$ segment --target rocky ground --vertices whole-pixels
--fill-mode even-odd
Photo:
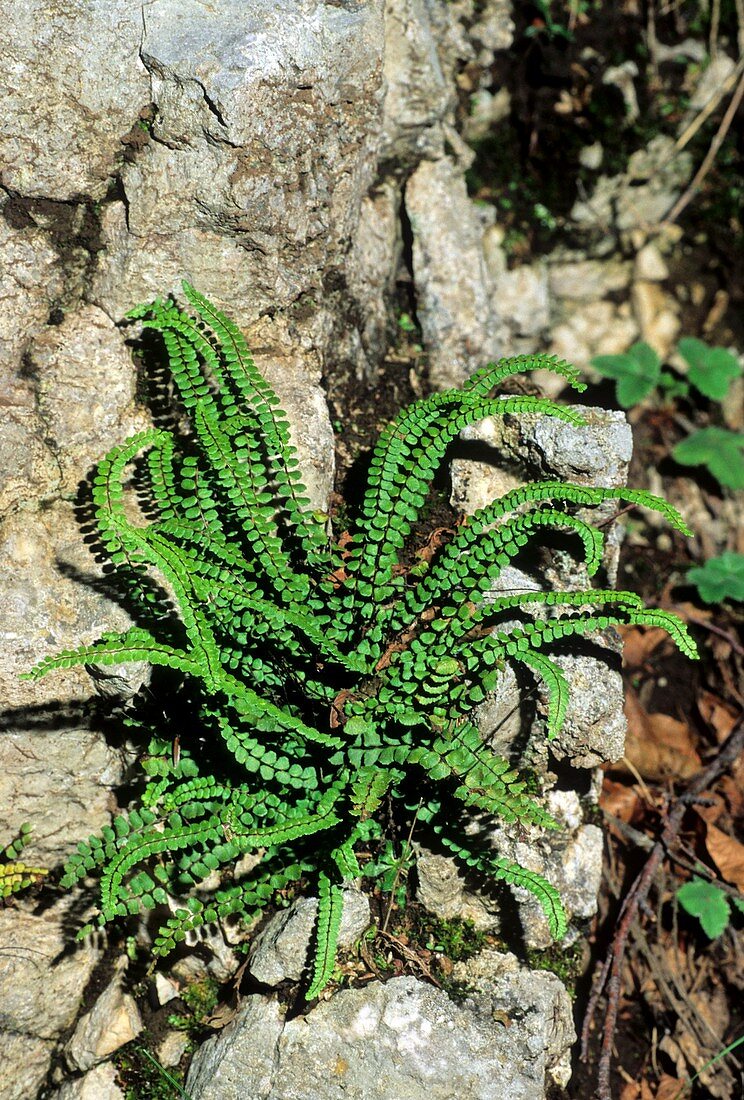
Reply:
[[[14,67],[0,137],[4,162],[1,233],[2,532],[3,724],[0,745],[0,845],[32,823],[27,853],[38,880],[0,910],[2,1100],[156,1100],[243,1097],[246,1078],[257,1096],[453,1097],[506,1095],[591,1097],[599,1078],[621,1100],[738,1096],[744,1059],[731,1047],[741,1035],[744,772],[724,756],[739,735],[744,698],[741,598],[731,587],[707,602],[686,573],[725,552],[744,554],[738,459],[744,427],[742,379],[733,375],[719,398],[688,387],[678,341],[691,335],[738,356],[744,350],[741,199],[742,30],[735,5],[579,4],[401,0],[364,4],[228,2],[207,18],[201,5],[158,1],[137,12],[130,3],[107,4],[96,25],[74,5],[46,4],[41,35],[35,3],[13,11]],[[241,929],[215,929],[158,970],[150,968],[148,928],[135,920],[76,946],[73,933],[88,919],[95,893],[58,890],[59,864],[129,798],[136,754],[109,705],[140,690],[145,670],[98,681],[95,703],[87,675],[72,671],[33,689],[16,676],[43,654],[127,623],[84,544],[85,496],[78,483],[109,445],[149,423],[145,384],[118,325],[131,305],[170,288],[184,273],[237,317],[291,414],[310,491],[343,528],[371,442],[391,415],[413,397],[457,383],[489,357],[550,350],[588,370],[591,431],[581,439],[531,426],[505,439],[487,424],[453,453],[452,475],[432,493],[422,538],[531,470],[546,475],[652,488],[680,508],[696,537],[686,541],[633,511],[611,530],[606,570],[652,603],[683,615],[700,643],[702,660],[693,668],[673,654],[660,632],[628,630],[623,640],[628,740],[624,750],[618,653],[572,659],[575,713],[552,757],[534,736],[529,761],[551,786],[550,806],[565,826],[561,846],[507,830],[497,843],[560,882],[574,922],[569,941],[554,949],[530,902],[494,905],[436,854],[420,852],[418,875],[410,867],[417,835],[393,829],[388,890],[349,893],[345,947],[330,995],[305,1016],[296,985],[310,934],[313,900],[285,895],[251,950]],[[615,389],[592,360],[623,353],[640,340],[654,349],[673,385],[652,384],[628,409],[635,449]],[[702,427],[736,434],[724,475],[677,462],[673,448]],[[508,744],[511,683],[506,683],[483,727]],[[610,1000],[599,989],[604,959],[614,968]],[[654,858],[643,897],[632,884]],[[379,931],[361,936],[371,912]]]

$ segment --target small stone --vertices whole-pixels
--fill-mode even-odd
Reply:
[[[308,950],[315,928],[317,913],[317,898],[299,898],[288,909],[275,915],[254,941],[249,967],[250,972],[256,980],[268,986],[274,986],[289,978],[296,981],[301,978],[308,962]],[[359,939],[370,923],[369,900],[360,891],[351,888],[344,890],[343,911],[338,939],[339,947],[349,947]]]
[[[171,1068],[180,1064],[189,1044],[189,1037],[185,1031],[172,1030],[166,1033],[157,1048],[156,1054],[159,1061],[166,1068]]]
[[[635,275],[636,279],[658,282],[667,279],[669,275],[669,270],[656,244],[648,243],[638,252],[635,262]]]
[[[125,1094],[117,1082],[117,1069],[111,1062],[106,1062],[94,1067],[82,1077],[75,1080],[65,1082],[57,1091],[52,1094],[50,1100],[124,1100]]]
[[[117,964],[117,973],[104,992],[99,996],[92,1009],[79,1020],[74,1033],[65,1049],[67,1063],[72,1069],[86,1070],[102,1061],[111,1054],[137,1037],[144,1026],[134,999],[123,991],[121,986],[122,976],[126,969],[128,960],[122,957]]]
[[[163,1006],[179,996],[179,990],[176,984],[168,978],[159,972],[156,972],[154,980],[155,992],[159,1006]]]
[[[596,141],[591,145],[586,145],[579,151],[579,163],[590,170],[594,172],[600,167],[604,153],[601,141]]]

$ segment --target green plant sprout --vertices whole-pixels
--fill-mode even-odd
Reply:
[[[720,402],[726,398],[732,381],[742,374],[742,366],[737,357],[725,348],[710,346],[695,338],[685,336],[678,344],[677,351],[689,365],[685,378],[662,369],[662,361],[654,349],[644,342],[638,342],[622,354],[596,356],[590,363],[603,376],[615,380],[618,405],[626,409],[636,405],[658,391],[667,403],[689,395],[691,387],[710,400]],[[721,485],[736,490],[744,488],[744,434],[716,426],[709,426],[693,432],[672,448],[672,457],[682,465],[705,466]]]
[[[667,399],[689,395],[690,385],[712,401],[722,401],[727,395],[731,382],[742,373],[742,366],[736,356],[723,347],[712,347],[695,338],[685,337],[678,342],[677,351],[689,366],[685,379],[662,368],[662,361],[656,351],[645,342],[638,342],[621,354],[595,356],[590,363],[602,376],[615,380],[618,404],[627,409],[646,399],[658,388],[664,391]]]
[[[696,657],[695,645],[678,617],[645,607],[636,594],[605,589],[497,594],[494,583],[535,535],[556,528],[577,538],[591,577],[602,563],[603,532],[573,511],[616,500],[656,509],[677,529],[689,533],[675,508],[643,491],[538,481],[510,491],[465,520],[435,558],[410,561],[410,545],[432,478],[461,429],[486,417],[540,414],[580,426],[580,413],[541,397],[496,394],[501,382],[521,372],[547,368],[582,390],[575,368],[551,356],[526,356],[487,365],[462,386],[412,403],[384,430],[372,454],[366,491],[352,529],[335,542],[326,516],[314,510],[301,483],[287,420],[273,391],[258,371],[239,329],[187,283],[185,311],[169,298],[130,314],[162,337],[176,390],[192,424],[183,436],[154,427],[113,448],[95,470],[92,498],[100,541],[126,592],[136,626],[42,660],[25,677],[32,679],[72,666],[144,661],[170,669],[184,683],[192,717],[180,733],[180,754],[158,729],[142,762],[146,785],[138,800],[69,858],[62,883],[68,889],[95,872],[101,877],[99,924],[171,903],[171,911],[153,942],[154,955],[166,955],[196,927],[234,915],[249,922],[292,882],[312,884],[319,898],[314,955],[306,998],[315,998],[333,974],[345,883],[362,875],[356,853],[380,837],[390,808],[416,807],[417,828],[476,874],[531,892],[542,906],[556,940],[566,933],[567,919],[557,890],[543,877],[507,859],[466,829],[467,812],[556,829],[557,824],[506,760],[495,756],[480,737],[475,714],[508,661],[522,665],[543,684],[547,737],[556,737],[565,720],[569,690],[564,674],[546,652],[554,643],[626,623],[665,628],[686,655]],[[213,872],[231,868],[247,852],[262,856],[253,869],[211,891],[201,885]],[[126,504],[130,467],[139,469],[140,520]]]
[[[728,599],[744,603],[744,555],[730,550],[721,555],[707,560],[702,566],[690,568],[687,573],[687,578],[697,589],[702,599],[707,603],[719,603]]]
[[[744,914],[744,897],[734,896],[730,898],[717,884],[695,875],[690,881],[685,883],[677,890],[676,897],[679,903],[686,912],[697,919],[705,935],[712,940],[718,938],[729,926],[732,914],[731,903],[739,913]]]

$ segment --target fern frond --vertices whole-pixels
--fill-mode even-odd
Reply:
[[[140,628],[131,628],[126,632],[104,634],[100,641],[44,658],[28,672],[21,674],[21,680],[37,680],[53,670],[83,665],[111,665],[128,662],[139,661],[172,668],[195,676],[199,676],[200,666],[198,660],[187,651],[176,649],[158,642],[148,631]]]
[[[498,363],[491,363],[475,371],[463,385],[465,391],[486,394],[507,379],[521,373],[528,373],[535,370],[547,371],[564,378],[573,389],[583,393],[587,385],[581,381],[581,372],[570,364],[553,355],[537,354],[500,359]]]
[[[560,940],[565,936],[568,926],[567,917],[558,892],[545,878],[536,872],[528,870],[505,858],[476,851],[444,830],[441,824],[436,823],[435,829],[443,845],[452,851],[458,860],[467,866],[514,887],[525,889],[539,902],[547,919],[551,935],[556,940]]]
[[[330,979],[336,960],[338,937],[343,910],[343,892],[340,886],[331,882],[327,875],[321,871],[318,882],[318,912],[316,926],[316,945],[313,966],[313,978],[305,997],[306,1001],[310,1001],[319,995]]]

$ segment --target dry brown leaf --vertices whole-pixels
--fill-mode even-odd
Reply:
[[[697,705],[702,718],[715,733],[718,743],[722,743],[731,732],[739,717],[739,712],[712,692],[704,690],[699,693],[697,700]]]
[[[620,1093],[619,1100],[640,1100],[641,1091],[641,1087],[638,1082],[628,1081],[623,1086]]]
[[[628,689],[626,695],[625,710],[628,726],[625,758],[643,778],[654,781],[689,778],[701,768],[701,760],[696,751],[692,732],[687,724],[664,714],[646,712],[633,689]]]
[[[736,886],[738,890],[744,892],[744,845],[733,837],[719,829],[715,825],[708,823],[706,829],[706,847],[718,870],[723,879]]]
[[[602,810],[628,824],[638,821],[642,818],[644,810],[637,788],[626,783],[613,780],[605,776],[599,802]]]
[[[720,818],[727,808],[726,803],[722,795],[716,793],[705,796],[705,803],[702,802],[696,806],[696,813],[707,823],[713,824]]]
[[[642,629],[637,627],[621,626],[617,628],[623,639],[623,663],[626,668],[634,669],[642,667],[652,654],[662,643],[669,642],[669,635],[663,628]]]
[[[726,800],[731,816],[738,819],[744,818],[744,763],[739,767],[735,769],[735,776],[724,776],[720,781],[719,785],[723,795]]]
[[[656,1089],[655,1100],[676,1100],[685,1094],[685,1080],[677,1077],[673,1077],[667,1074],[663,1074]]]

